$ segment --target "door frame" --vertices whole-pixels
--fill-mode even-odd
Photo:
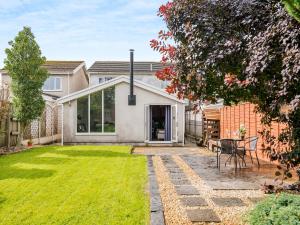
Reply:
[[[145,143],[152,144],[168,144],[177,143],[178,141],[178,125],[177,127],[178,121],[178,106],[177,104],[161,103],[152,103],[150,104],[145,104],[144,107],[144,129]],[[150,141],[150,114],[150,106],[170,106],[171,108],[171,141]],[[172,107],[175,106],[176,106],[176,130],[177,134],[176,137],[176,141],[172,140],[172,132],[173,128],[172,119],[173,118],[172,111]],[[147,134],[149,134],[149,138],[148,136]],[[148,113],[147,111],[148,109]]]

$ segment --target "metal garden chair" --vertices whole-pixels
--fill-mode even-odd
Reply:
[[[252,164],[253,164],[253,161],[252,152],[255,152],[256,158],[258,165],[259,167],[260,165],[259,160],[257,154],[257,146],[258,138],[257,136],[253,136],[253,137],[246,138],[246,140],[249,140],[245,142],[244,147],[240,147],[236,148],[239,150],[243,150],[246,154],[247,150],[249,152]],[[249,148],[246,148],[247,144],[249,144]],[[244,159],[245,155],[245,153],[243,157]]]

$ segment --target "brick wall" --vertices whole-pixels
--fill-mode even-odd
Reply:
[[[255,110],[255,105],[248,103],[243,103],[238,105],[229,107],[229,105],[221,109],[221,138],[238,138],[238,130],[241,124],[245,124],[244,125],[247,131],[246,137],[257,136],[259,137],[258,142],[258,152],[259,158],[267,158],[265,154],[263,153],[262,149],[262,145],[264,142],[263,138],[259,135],[259,131],[263,130],[263,126],[260,122],[261,117],[259,113],[255,113],[254,108]],[[272,123],[271,131],[272,135],[277,137],[280,132],[284,127],[284,124]]]

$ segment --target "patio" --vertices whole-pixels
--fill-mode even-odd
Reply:
[[[153,163],[163,207],[166,224],[212,224],[216,223],[227,224],[242,224],[242,217],[256,202],[262,200],[265,195],[260,189],[262,184],[266,182],[273,182],[275,166],[267,162],[261,161],[261,166],[258,168],[256,164],[252,164],[250,158],[246,158],[247,167],[240,169],[236,172],[233,165],[223,166],[227,157],[222,158],[221,171],[217,169],[216,153],[211,152],[206,149],[197,147],[184,147],[180,148],[136,148],[134,154],[146,154]]]

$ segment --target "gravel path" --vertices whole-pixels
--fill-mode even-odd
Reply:
[[[187,210],[196,209],[195,207],[189,207],[183,206],[180,200],[180,196],[176,192],[175,187],[171,182],[167,171],[160,156],[153,156],[153,164],[155,169],[161,197],[163,202],[165,219],[167,225],[176,225],[207,224],[240,225],[244,223],[236,221],[242,221],[241,218],[253,205],[249,198],[261,198],[265,195],[259,190],[214,190],[205,184],[197,174],[183,161],[179,155],[173,155],[172,158],[176,164],[180,167],[188,178],[192,185],[198,189],[200,196],[204,198],[208,205],[206,206],[201,206],[201,209],[213,209],[221,219],[222,223],[192,223],[187,216]],[[225,202],[225,207],[224,204],[224,198],[230,202]],[[231,204],[235,205],[237,206],[228,206]]]

